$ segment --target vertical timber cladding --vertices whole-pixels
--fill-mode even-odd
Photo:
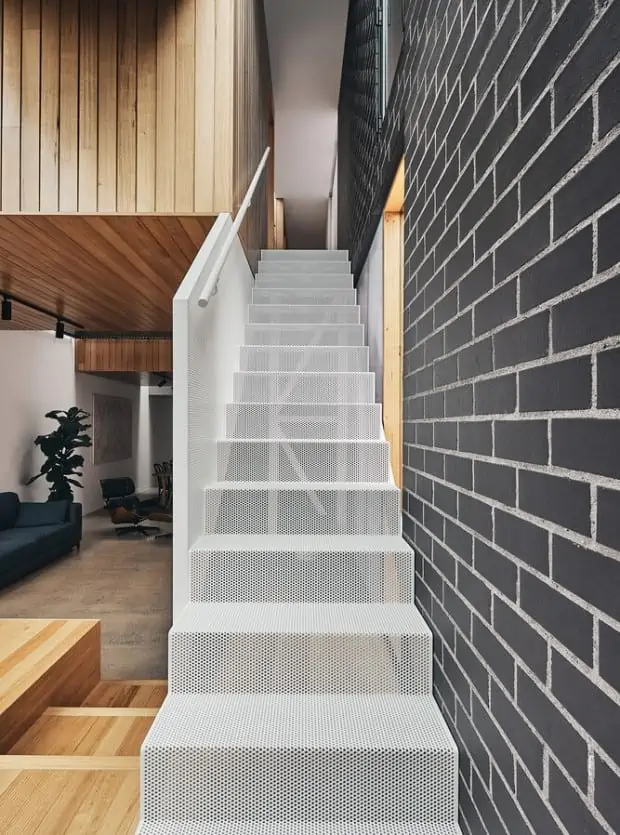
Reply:
[[[416,600],[433,630],[436,666],[435,693],[461,752],[460,818],[463,831],[472,835],[562,835],[580,832],[601,835],[620,831],[620,718],[620,526],[620,317],[620,179],[620,55],[620,3],[592,0],[405,0],[405,42],[385,120],[377,131],[370,68],[377,41],[368,24],[375,0],[351,0],[340,102],[340,160],[349,155],[349,166],[340,165],[340,221],[356,272],[363,263],[392,179],[393,146],[400,133],[406,156],[404,329],[404,534],[417,550]]]
[[[0,210],[5,213],[24,212],[212,213],[233,208],[233,98],[234,0],[3,0],[0,72],[2,103],[0,134],[1,179]]]
[[[243,200],[258,165],[274,134],[270,129],[272,110],[272,87],[263,0],[234,0],[235,8],[234,53],[234,138],[233,185],[235,214]],[[245,220],[241,228],[241,237],[248,251],[256,252],[267,245],[268,235],[269,212],[267,203],[269,184],[269,162],[259,183]]]

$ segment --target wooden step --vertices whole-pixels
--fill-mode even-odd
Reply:
[[[127,708],[150,707],[157,708],[161,706],[167,694],[168,684],[166,680],[107,680],[99,683],[92,691],[83,702],[83,706],[100,707]]]
[[[59,708],[46,710],[9,751],[9,757],[17,755],[64,757],[70,756],[89,757],[139,757],[141,745],[155,717],[157,708]]]
[[[131,769],[100,767],[96,758],[73,758],[72,761],[85,759],[89,761],[80,769],[65,770],[40,768],[0,770],[0,832],[4,835],[54,835],[59,832],[74,835],[131,835],[135,833],[139,817],[139,761],[134,758],[122,758],[136,763]],[[0,761],[23,758],[0,757]],[[36,758],[36,760],[57,760],[53,758]]]
[[[79,706],[100,680],[100,622],[95,620],[25,620],[1,619],[0,624],[0,754],[6,753],[49,706],[58,705]]]

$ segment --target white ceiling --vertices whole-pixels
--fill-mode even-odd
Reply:
[[[337,131],[337,112],[348,4],[348,0],[264,0],[270,56],[275,112],[275,195],[284,199],[287,237],[289,248],[324,248],[327,218],[327,204],[336,149]]]

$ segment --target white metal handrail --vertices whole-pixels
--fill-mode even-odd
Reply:
[[[197,302],[200,307],[206,307],[211,297],[216,291],[219,278],[231,248],[247,211],[251,204],[253,196],[266,164],[271,148],[267,147],[258,166],[237,214],[229,234],[215,263]]]

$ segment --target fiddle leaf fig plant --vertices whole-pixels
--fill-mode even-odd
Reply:
[[[72,487],[84,487],[77,479],[83,476],[81,469],[84,463],[84,457],[77,453],[78,449],[92,446],[90,435],[86,431],[92,425],[85,422],[91,414],[75,406],[66,411],[55,410],[48,412],[45,417],[58,421],[58,427],[46,435],[39,435],[34,441],[46,458],[39,473],[26,483],[30,484],[43,476],[50,485],[49,502],[66,499],[73,501],[74,495]]]

